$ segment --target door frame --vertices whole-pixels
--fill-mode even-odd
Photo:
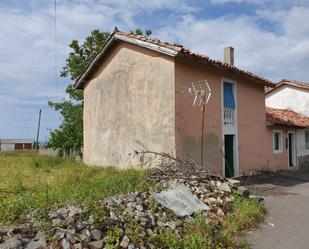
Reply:
[[[224,139],[223,137],[224,141],[223,146],[224,146],[223,150],[224,154],[224,177],[226,177],[226,170],[225,172],[226,164],[226,155],[225,140],[225,136],[232,136],[233,140],[232,143],[233,141],[232,147],[233,145],[233,176],[230,177],[238,176],[237,175],[237,167],[236,162],[237,164],[237,157],[236,159],[237,154],[236,143],[237,139],[236,141],[236,135],[234,134],[224,134]]]
[[[238,112],[237,85],[237,81],[228,78],[222,77],[220,86],[221,88],[221,135],[222,137],[221,142],[222,140],[221,149],[223,154],[222,157],[222,162],[223,176],[225,177],[225,139],[224,135],[234,135],[234,175],[238,177],[239,171],[239,161],[238,140]],[[229,83],[234,85],[233,91],[234,89],[235,107],[235,131],[233,132],[225,132],[224,127],[224,82]]]
[[[296,152],[296,132],[294,131],[288,131],[287,134],[287,141],[288,145],[287,147],[288,163],[288,168],[291,169],[292,169],[297,167]],[[292,156],[293,158],[292,157],[293,166],[290,166],[290,141],[289,137],[290,133],[292,136]]]

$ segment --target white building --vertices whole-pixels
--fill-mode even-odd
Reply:
[[[283,80],[277,84],[276,87],[266,90],[266,106],[269,107],[284,110],[289,110],[306,117],[309,117],[309,84],[301,82],[287,80]],[[301,129],[298,129],[296,133],[295,144],[296,162],[296,166],[302,167],[305,166],[309,166],[309,127]]]
[[[26,150],[32,150],[33,148],[34,140],[32,139],[0,139],[0,151],[7,151]]]

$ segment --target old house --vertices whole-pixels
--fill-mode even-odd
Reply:
[[[285,121],[285,126],[289,128],[285,133],[282,129],[277,129],[277,134],[281,135],[286,144],[286,148],[288,152],[288,163],[289,167],[302,167],[309,166],[309,122],[306,121],[309,119],[309,84],[285,79],[278,83],[277,83],[275,87],[267,90],[266,93],[266,106],[270,107],[267,111],[277,115],[275,115],[281,124]]]
[[[0,139],[0,151],[9,151],[28,150],[32,150],[33,148],[34,140],[30,139]]]
[[[234,66],[234,52],[232,48],[225,48],[224,62],[211,59],[206,56],[192,52],[180,45],[166,43],[159,40],[122,32],[115,30],[101,51],[76,82],[75,87],[84,91],[84,160],[86,164],[103,166],[112,165],[124,168],[138,163],[133,155],[135,150],[140,148],[136,141],[140,141],[150,150],[168,152],[180,157],[185,157],[193,159],[200,164],[203,157],[203,166],[213,172],[228,176],[237,175],[247,171],[264,168],[278,169],[286,166],[286,153],[273,153],[273,128],[267,126],[265,111],[265,86],[274,87],[272,82],[257,75],[240,69]],[[212,91],[212,95],[207,106],[204,120],[203,151],[201,156],[201,112],[200,108],[192,106],[193,97],[188,94],[188,89],[192,87],[192,83],[206,79]]]

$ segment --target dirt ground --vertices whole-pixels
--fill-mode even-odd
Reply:
[[[268,210],[268,214],[265,223],[260,226],[256,231],[253,231],[248,234],[248,239],[252,248],[257,249],[309,249],[309,170],[305,171],[283,171],[276,173],[268,173],[246,179],[245,183],[247,188],[249,188],[253,194],[264,198],[265,205]]]

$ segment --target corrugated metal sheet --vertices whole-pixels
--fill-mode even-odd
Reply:
[[[0,144],[33,144],[34,142],[34,140],[32,139],[0,139]]]

